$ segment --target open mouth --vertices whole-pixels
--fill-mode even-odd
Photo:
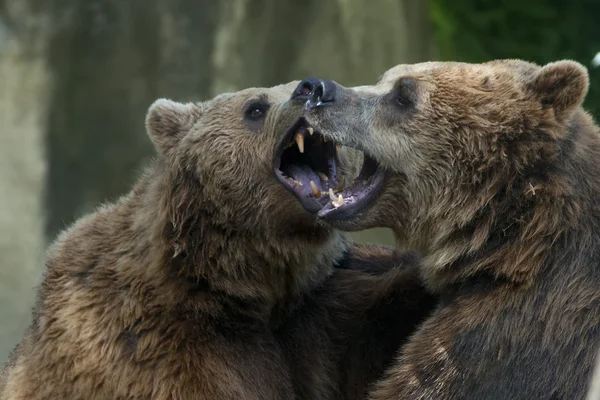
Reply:
[[[307,124],[305,118],[300,118],[285,135],[277,149],[274,161],[274,169],[277,179],[298,198],[302,205],[308,212],[317,214],[321,219],[343,219],[348,218],[365,209],[375,199],[383,185],[385,176],[382,169],[375,160],[365,154],[362,168],[357,178],[351,183],[347,185],[347,176],[338,176],[337,165],[339,161],[338,154],[342,147],[340,144],[328,139],[315,129]]]

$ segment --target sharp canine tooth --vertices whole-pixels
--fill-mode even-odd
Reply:
[[[318,173],[317,174],[321,180],[326,181],[328,181],[328,177],[323,173],[320,172]]]
[[[329,192],[328,193],[331,201],[333,202],[337,200],[337,198],[335,196],[332,188],[329,188]]]
[[[310,184],[313,195],[317,198],[319,198],[321,197],[321,193],[318,189],[315,183],[311,179]]]
[[[313,135],[314,131],[312,127],[307,127],[306,129],[310,135]]]
[[[336,150],[337,152],[341,151],[342,147],[342,144],[338,144],[340,143],[336,144]]]
[[[304,135],[300,133],[297,133],[295,136],[295,140],[300,152],[300,153],[304,153]]]
[[[339,198],[332,200],[332,204],[333,204],[335,208],[337,208],[341,206],[345,203],[343,196],[340,193],[338,197]]]
[[[340,191],[344,189],[345,185],[345,176],[342,176],[342,177],[339,182],[337,186],[336,187],[336,191]]]

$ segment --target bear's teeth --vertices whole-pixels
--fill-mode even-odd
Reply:
[[[301,133],[297,133],[295,136],[295,140],[299,149],[300,153],[304,153],[304,135]]]
[[[323,173],[322,172],[318,172],[317,174],[321,180],[325,182],[328,181],[328,177]]]
[[[339,152],[340,152],[342,148],[342,144],[338,144],[340,143],[336,144],[336,151]]]
[[[332,200],[332,204],[337,208],[343,205],[344,203],[344,199],[341,194],[339,194],[337,200]]]
[[[312,127],[307,127],[306,129],[310,135],[313,135],[314,131]]]
[[[328,193],[331,201],[333,202],[337,200],[337,199],[335,195],[332,188],[329,188],[329,192]]]
[[[311,180],[310,183],[311,189],[313,194],[316,198],[320,198],[321,197],[321,193],[318,189],[314,181]]]
[[[299,186],[303,186],[303,183],[297,180],[294,180],[295,183]]]

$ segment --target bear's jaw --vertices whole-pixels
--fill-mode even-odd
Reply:
[[[334,220],[341,221],[355,218],[375,201],[380,193],[385,183],[385,173],[383,168],[379,166],[376,160],[364,152],[364,161],[360,173],[354,182],[342,190],[338,195],[338,200],[329,202],[319,211],[318,216],[324,220]]]
[[[294,194],[308,212],[315,214],[325,206],[332,199],[338,200],[335,193],[343,188],[343,179],[337,180],[337,152],[339,148],[334,142],[326,139],[318,132],[306,124],[305,120],[301,118],[287,131],[279,145],[274,158],[274,170],[276,177],[280,183]]]
[[[358,176],[352,184],[345,186],[345,177],[337,178],[336,167],[341,144],[329,139],[316,129],[308,124],[304,118],[300,118],[284,136],[279,146],[274,159],[274,169],[277,179],[298,198],[301,203],[308,212],[317,214],[321,219],[336,220],[342,220],[354,217],[368,207],[376,198],[381,191],[385,180],[385,173],[376,160],[365,153],[362,168]]]

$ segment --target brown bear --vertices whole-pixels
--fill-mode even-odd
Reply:
[[[421,274],[427,287],[442,298],[439,306],[402,348],[395,364],[372,390],[371,399],[584,399],[600,340],[600,130],[581,106],[589,86],[586,68],[573,61],[559,61],[541,67],[521,60],[502,60],[479,64],[436,62],[397,66],[386,72],[376,85],[348,89],[326,79],[306,90],[312,92],[304,113],[308,126],[331,140],[365,150],[365,161],[359,182],[333,195],[339,198],[320,211],[320,218],[333,226],[348,230],[377,226],[391,226],[402,243],[422,251]]]
[[[128,195],[82,218],[58,237],[47,253],[47,270],[39,291],[32,324],[0,374],[0,399],[320,399],[365,397],[367,381],[377,378],[395,350],[434,304],[419,282],[414,254],[370,246],[353,246],[346,235],[317,222],[316,211],[327,202],[325,195],[317,201],[306,195],[316,187],[326,193],[328,185],[337,185],[336,169],[354,170],[358,157],[339,153],[319,135],[305,129],[300,117],[307,94],[294,83],[266,89],[256,88],[223,95],[199,104],[182,104],[160,99],[150,107],[146,122],[148,133],[159,155]],[[308,160],[310,167],[295,169],[293,160]],[[396,323],[386,316],[404,314]],[[386,326],[394,324],[391,334]]]

